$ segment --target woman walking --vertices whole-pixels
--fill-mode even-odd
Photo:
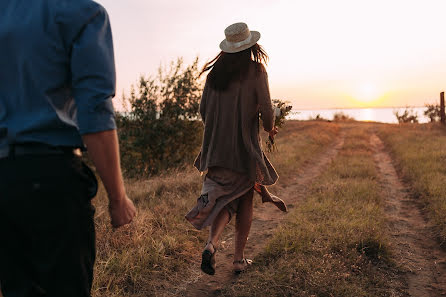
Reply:
[[[200,112],[204,125],[204,133],[202,147],[194,165],[201,172],[207,171],[201,194],[196,205],[185,217],[199,230],[210,225],[208,241],[202,254],[201,268],[205,273],[213,275],[216,267],[215,256],[220,235],[233,216],[236,215],[235,249],[233,267],[236,274],[242,271],[252,262],[244,257],[244,251],[251,225],[253,210],[253,190],[257,191],[262,197],[263,202],[272,202],[283,211],[287,211],[284,202],[267,191],[264,185],[273,185],[279,178],[274,168],[261,150],[259,135],[259,115],[262,120],[264,130],[273,138],[277,132],[274,126],[274,118],[265,66],[268,56],[257,42],[261,36],[259,32],[249,30],[245,23],[235,23],[225,29],[226,39],[221,42],[220,47],[222,51],[211,61],[204,66],[202,73],[209,71],[200,105]]]

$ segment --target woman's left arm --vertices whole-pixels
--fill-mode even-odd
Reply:
[[[256,90],[257,98],[261,115],[261,118],[263,122],[263,126],[265,131],[269,132],[274,130],[274,113],[270,96],[269,86],[267,73],[263,71],[259,73],[259,77],[256,81]]]

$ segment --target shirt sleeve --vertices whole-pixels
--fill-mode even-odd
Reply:
[[[77,108],[77,118],[80,134],[86,134],[116,129],[113,104],[111,99],[115,96],[116,80],[113,44],[111,29],[108,15],[104,8],[98,4],[92,1],[80,1],[79,10],[73,9],[73,14],[77,14],[76,18],[72,16],[67,19],[72,22],[72,26],[65,26],[69,30],[68,37],[70,44],[70,53],[71,79],[73,94]]]
[[[257,80],[256,87],[256,91],[259,108],[264,129],[267,131],[272,131],[274,124],[274,113],[271,101],[269,88],[268,77],[266,72],[262,71],[263,72],[258,73],[259,76]]]

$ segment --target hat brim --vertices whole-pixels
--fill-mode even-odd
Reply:
[[[260,38],[261,37],[260,32],[256,31],[250,31],[251,33],[251,39],[250,43],[243,45],[239,47],[233,47],[229,44],[225,38],[220,44],[220,48],[223,52],[230,53],[234,53],[242,51],[249,48],[255,44],[257,43],[257,42]]]

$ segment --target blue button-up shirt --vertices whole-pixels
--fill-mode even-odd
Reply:
[[[112,37],[108,16],[104,8],[95,2],[87,0],[0,0],[0,148],[13,143],[37,142],[57,146],[83,147],[81,134],[111,130],[116,128],[113,107],[111,100],[115,93],[115,70]]]

